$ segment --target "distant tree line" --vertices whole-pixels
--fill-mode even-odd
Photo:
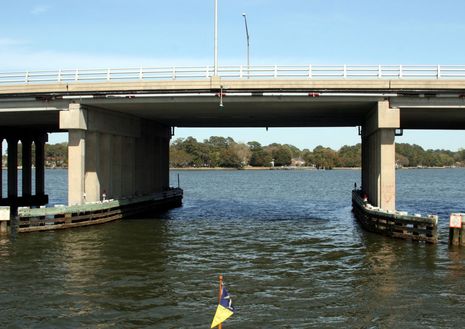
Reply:
[[[45,144],[45,166],[48,168],[68,168],[68,159],[67,144],[65,141],[64,143],[52,144]],[[20,142],[18,145],[18,166],[22,166],[22,145]],[[35,146],[36,145],[32,144],[32,164],[35,165]],[[5,167],[7,166],[7,156],[2,154],[2,166]]]
[[[255,141],[244,143],[235,142],[231,137],[223,137],[213,136],[201,142],[192,137],[174,140],[170,146],[170,166],[174,168],[199,167],[212,168],[216,167],[233,168],[242,168],[248,166],[256,167],[309,166],[321,169],[329,169],[339,167],[347,167],[352,168],[361,166],[361,144],[350,146],[344,146],[337,150],[317,145],[313,150],[305,149],[301,150],[293,145],[275,143],[265,146]],[[428,167],[465,166],[465,150],[461,149],[456,152],[445,150],[425,150],[420,145],[400,143],[396,145],[396,164],[401,167]],[[45,161],[47,167],[67,168],[68,164],[67,143],[45,144]],[[22,165],[21,161],[22,147],[18,143],[18,164]],[[2,165],[6,166],[7,156],[2,155]],[[35,160],[32,156],[33,165]]]
[[[353,146],[344,146],[337,150],[317,145],[313,150],[305,149],[301,150],[293,145],[275,143],[265,146],[255,141],[240,144],[230,137],[226,138],[214,136],[201,142],[192,137],[175,139],[170,147],[170,164],[172,168],[200,167],[213,168],[211,167],[242,168],[248,166],[256,167],[311,166],[320,169],[330,169],[338,167],[345,167],[352,168],[361,166],[361,143]],[[425,150],[421,146],[401,143],[396,145],[396,164],[400,167],[433,167],[456,166],[465,166],[465,149],[455,152],[447,150]]]

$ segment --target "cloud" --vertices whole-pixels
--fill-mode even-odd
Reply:
[[[49,11],[51,7],[47,5],[36,5],[35,8],[34,6],[30,12],[32,15],[36,15],[37,16],[45,13]]]

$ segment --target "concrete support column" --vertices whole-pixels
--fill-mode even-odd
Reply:
[[[136,156],[136,142],[135,138],[131,137],[128,137],[128,139],[126,143],[127,149],[127,154],[128,156],[126,160],[128,164],[127,167],[129,175],[127,182],[128,186],[129,195],[134,196],[136,192],[136,162],[135,164]]]
[[[100,179],[98,170],[100,165],[100,154],[99,133],[95,132],[86,132],[85,155],[85,186],[84,188],[87,202],[93,202],[100,201]]]
[[[149,169],[153,175],[152,178],[152,184],[150,187],[150,192],[155,192],[160,190],[161,189],[160,182],[160,175],[161,177],[160,168],[160,158],[161,154],[160,149],[160,142],[159,144],[160,137],[156,136],[158,137],[156,137],[152,139],[152,143],[150,148],[153,156],[153,160],[151,166]]]
[[[32,154],[31,156],[32,148],[32,138],[24,138],[21,140],[22,146],[22,197],[30,197],[32,194]]]
[[[133,183],[135,178],[135,174],[134,169],[135,169],[134,162],[134,145],[133,138],[128,136],[122,138],[121,154],[125,156],[121,158],[121,168],[122,172],[121,176],[122,190],[122,197],[129,197],[134,195],[134,185]]]
[[[86,201],[100,201],[104,190],[107,197],[116,199],[124,197],[130,197],[158,192],[167,188],[169,183],[169,153],[168,153],[170,133],[169,127],[163,126],[151,121],[117,113],[80,105],[72,103],[67,111],[60,112],[60,128],[69,130],[69,204],[80,204]],[[82,197],[85,193],[86,199]]]
[[[84,178],[85,172],[85,153],[86,149],[85,144],[86,144],[85,140],[86,134],[84,130],[76,130],[69,130],[68,155],[68,201],[69,205],[82,204],[85,200]]]
[[[114,198],[118,198],[122,197],[122,177],[123,173],[122,162],[122,136],[112,136],[112,171],[113,175],[112,180],[112,190],[111,194]]]
[[[0,137],[0,154],[1,158],[0,165],[0,199],[4,198],[3,197],[3,164],[2,166],[3,160],[3,137]]]
[[[362,165],[361,172],[361,185],[362,191],[367,194],[369,187],[368,188],[369,181],[369,177],[368,173],[370,161],[369,160],[370,153],[369,150],[369,139],[368,137],[364,137],[362,133],[361,154],[362,159],[361,167]],[[362,127],[362,132],[366,130]]]
[[[170,187],[170,183],[169,178],[170,177],[169,172],[169,150],[170,138],[163,138],[162,141],[162,169],[161,167],[162,173],[162,187],[164,191]]]
[[[387,210],[395,210],[395,195],[396,191],[395,178],[395,129],[400,127],[400,115],[398,109],[390,109],[388,101],[380,101],[369,115],[364,126],[362,141],[362,187],[365,193],[367,193],[369,202],[374,205]]]
[[[35,191],[37,196],[41,196],[45,195],[45,144],[47,141],[47,134],[41,134],[34,138],[35,148],[35,172],[36,180]]]
[[[112,140],[113,136],[109,134],[105,134],[101,133],[100,136],[100,159],[99,163],[100,181],[100,189],[101,195],[105,194],[107,198],[113,198],[112,191],[113,191],[112,178],[113,176],[111,156],[113,151],[112,146]]]
[[[145,151],[145,143],[143,139],[144,138],[140,138],[135,140],[135,176],[136,174],[135,181],[136,187],[135,189],[136,195],[143,195],[145,192],[145,186],[147,182],[147,178],[145,174],[145,171],[147,159],[148,156]]]

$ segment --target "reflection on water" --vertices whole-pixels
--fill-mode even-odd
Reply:
[[[354,182],[359,182],[360,171],[315,171],[293,172],[263,171],[202,172],[180,172],[182,186],[185,190],[184,207],[158,214],[154,218],[125,221],[68,231],[20,235],[15,240],[0,238],[0,327],[73,328],[205,328],[210,324],[217,300],[217,275],[223,273],[238,312],[227,323],[227,328],[387,328],[462,327],[461,314],[465,309],[464,281],[465,277],[464,250],[448,248],[446,244],[435,246],[389,239],[362,231],[354,221],[351,212],[350,191]],[[399,205],[413,212],[437,212],[444,219],[452,208],[459,210],[465,196],[455,188],[456,181],[465,181],[465,170],[399,171],[398,176]],[[60,204],[66,195],[59,194],[53,198]],[[441,233],[445,231],[447,223],[442,220]],[[61,172],[54,179],[59,180],[66,176]],[[433,191],[431,184],[440,184]]]

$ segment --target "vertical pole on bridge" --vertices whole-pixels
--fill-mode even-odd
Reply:
[[[214,77],[218,76],[218,0],[214,0]]]

